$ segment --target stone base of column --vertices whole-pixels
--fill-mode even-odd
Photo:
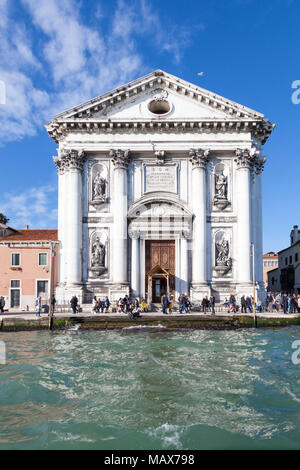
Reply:
[[[130,293],[130,288],[129,283],[120,284],[112,284],[109,289],[109,296],[110,302],[115,302],[119,300],[120,298],[124,298],[127,294],[129,297]]]
[[[70,307],[70,301],[71,299],[75,294],[78,299],[79,304],[80,306],[83,302],[83,286],[81,285],[76,286],[64,285],[58,285],[55,290],[56,304],[57,305],[65,305]]]
[[[203,298],[206,296],[210,297],[210,286],[206,283],[192,283],[190,290],[190,297],[192,302],[197,303],[202,302]]]
[[[246,297],[249,296],[253,296],[253,287],[252,283],[238,283],[236,286],[236,292],[235,294],[237,303],[240,305],[240,300],[243,295]]]

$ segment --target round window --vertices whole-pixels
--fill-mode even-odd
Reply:
[[[162,115],[167,113],[169,112],[171,108],[169,102],[165,100],[153,100],[149,103],[148,107],[149,111],[153,113],[158,115]]]

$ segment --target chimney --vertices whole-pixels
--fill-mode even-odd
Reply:
[[[25,229],[28,230],[29,229],[29,225],[25,225]]]

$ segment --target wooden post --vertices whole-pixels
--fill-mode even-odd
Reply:
[[[50,242],[50,275],[49,294],[49,329],[52,330],[53,328],[53,314],[51,306],[52,290],[52,268],[53,264],[52,261],[53,253],[53,249],[52,242]]]
[[[257,321],[256,310],[255,291],[255,248],[254,243],[251,244],[252,252],[252,268],[253,286],[253,307],[254,323],[254,327],[257,327]]]

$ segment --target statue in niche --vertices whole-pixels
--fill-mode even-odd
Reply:
[[[99,237],[97,237],[94,244],[92,246],[92,253],[91,266],[94,267],[104,267],[105,265],[105,246],[100,242]]]
[[[223,235],[222,240],[218,242],[216,239],[216,245],[217,253],[216,264],[219,265],[227,266],[230,260],[229,255],[229,244],[228,239],[227,241]]]
[[[93,200],[96,201],[100,201],[104,202],[106,199],[106,182],[105,178],[102,177],[100,172],[98,171],[95,176],[93,182]]]
[[[221,173],[216,174],[215,183],[215,196],[219,199],[227,199],[227,178],[222,171]]]
[[[220,233],[216,238],[215,242],[216,254],[216,264],[214,268],[215,274],[219,277],[224,276],[227,272],[231,270],[232,264],[232,260],[230,256],[230,252],[229,241],[225,238],[224,234]]]
[[[215,194],[213,204],[220,210],[222,210],[226,208],[229,203],[228,198],[227,200],[228,186],[228,179],[226,175],[224,174],[223,169],[219,169],[219,171],[216,171],[215,176]]]

